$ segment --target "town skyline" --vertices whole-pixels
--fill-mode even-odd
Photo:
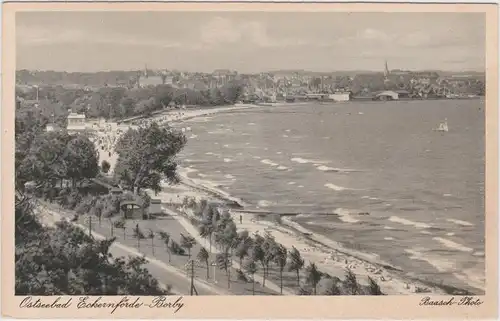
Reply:
[[[251,74],[281,70],[304,70],[308,72],[351,72],[358,71],[383,72],[386,59],[391,70],[398,69],[417,71],[452,71],[483,72],[485,68],[485,19],[483,14],[465,13],[278,13],[238,12],[31,12],[18,14],[16,25],[17,57],[17,69],[80,72],[142,70],[146,66],[155,70],[164,69],[191,72],[211,72],[218,69],[229,69],[244,74]]]
[[[266,70],[254,72],[240,72],[236,70],[228,68],[217,68],[211,71],[194,71],[182,70],[174,68],[170,69],[161,67],[155,68],[146,65],[141,68],[133,68],[117,70],[106,69],[91,71],[80,71],[76,70],[72,71],[49,69],[17,69],[16,72],[23,71],[23,70],[31,72],[55,72],[60,73],[64,72],[73,73],[87,73],[89,74],[103,72],[142,72],[146,66],[149,71],[170,71],[190,73],[197,73],[210,74],[217,71],[223,70],[227,70],[241,74],[255,75],[263,73],[263,74],[270,73],[268,74],[279,73],[292,73],[294,72],[308,74],[340,74],[347,73],[345,74],[366,73],[384,73],[383,67],[378,69],[368,70],[358,70],[354,69],[350,70],[317,70],[295,69]],[[420,69],[390,68],[389,71],[401,71],[417,73],[420,72],[467,73],[485,73],[485,70],[473,69],[466,70],[426,69]]]

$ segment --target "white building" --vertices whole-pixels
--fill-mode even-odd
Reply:
[[[329,99],[340,102],[345,101],[349,101],[350,99],[350,93],[348,92],[335,92],[337,93],[329,94],[328,97]]]
[[[391,91],[384,91],[376,95],[376,99],[383,100],[397,100],[399,99],[399,95],[397,92]]]
[[[74,133],[86,131],[87,128],[86,123],[86,118],[84,114],[81,114],[70,112],[68,116],[67,117],[67,129],[68,133]]]
[[[50,123],[46,125],[46,132],[58,131],[60,130],[58,126],[56,124]]]

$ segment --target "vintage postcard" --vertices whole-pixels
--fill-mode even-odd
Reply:
[[[392,318],[396,319],[455,318],[496,318],[498,295],[498,18],[496,5],[448,4],[123,3],[7,3],[3,5],[2,188],[2,291],[4,316],[40,318],[68,317],[91,318]]]

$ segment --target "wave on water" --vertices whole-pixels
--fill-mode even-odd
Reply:
[[[336,191],[340,191],[349,190],[349,188],[344,187],[336,185],[331,183],[328,183],[324,185],[326,187],[332,189]]]
[[[210,121],[213,117],[209,117],[205,116],[206,117],[196,117],[188,120],[188,122],[193,123],[202,123]]]
[[[290,159],[293,163],[294,162],[302,164],[309,164],[307,163],[316,164],[322,164],[329,163],[328,161],[314,160],[306,159],[298,157],[295,157]]]
[[[283,166],[268,159],[265,159],[261,160],[261,163],[274,167],[279,170],[288,170],[289,168],[285,166]],[[259,157],[258,156],[254,156],[255,159],[259,159]]]
[[[485,283],[484,273],[482,270],[478,269],[466,269],[462,271],[454,273],[453,274],[456,278],[470,285],[471,286],[484,291]]]
[[[339,170],[335,168],[329,167],[322,165],[321,165],[317,167],[318,170],[326,172],[332,171],[334,172],[338,172]]]
[[[268,159],[265,159],[261,160],[261,163],[272,166],[279,166],[279,164],[275,163]]]
[[[459,272],[454,272],[452,271],[456,271],[456,267],[455,262],[445,257],[435,254],[431,253],[430,249],[422,248],[414,248],[410,249],[405,249],[405,252],[410,255],[410,259],[423,261],[434,267],[438,272],[443,273],[452,272],[453,275],[453,276],[474,288],[484,291],[485,280],[484,279],[484,271],[479,268],[474,268],[464,269]]]
[[[268,207],[274,205],[274,203],[266,200],[260,200],[260,202],[259,200],[257,204],[258,206],[259,207]]]
[[[465,226],[473,226],[475,225],[471,223],[466,221],[454,219],[453,219],[450,218],[446,220],[449,222],[450,222],[454,223],[458,225]]]
[[[233,160],[229,158],[224,158],[224,162],[226,163],[234,161]]]
[[[226,134],[227,131],[222,129],[218,129],[218,130],[211,131],[207,131],[208,134],[217,135],[222,134]]]
[[[234,197],[228,193],[216,187],[218,186],[212,182],[204,180],[197,179],[193,179],[188,176],[189,173],[198,171],[196,169],[188,168],[179,168],[179,176],[181,176],[182,183],[192,188],[196,189],[201,190],[210,194],[215,194],[217,198],[221,198],[225,200],[233,202],[238,205],[242,207],[249,206],[242,199]]]
[[[334,168],[318,164],[314,164],[314,166],[318,166],[316,168],[321,171],[326,172],[342,172],[346,173],[351,172],[359,172],[359,170],[351,169]]]
[[[438,237],[434,237],[433,240],[437,241],[444,245],[446,247],[453,250],[465,252],[471,252],[474,250],[473,249],[460,244],[450,240],[444,238]]]
[[[401,218],[397,216],[391,216],[389,219],[389,221],[400,224],[413,226],[417,228],[425,229],[426,228],[430,228],[431,226],[425,223],[411,221],[406,219]]]
[[[180,174],[187,175],[191,173],[198,172],[198,170],[194,168],[190,167],[186,167],[184,168],[180,168],[179,170]]]
[[[360,221],[356,219],[351,216],[349,211],[345,209],[339,208],[332,212],[337,215],[340,220],[347,223],[356,223]]]
[[[189,139],[194,139],[198,137],[198,135],[192,134],[193,135],[189,136]]]
[[[426,262],[435,268],[440,272],[444,272],[453,271],[455,267],[454,262],[440,256],[434,255],[430,253],[422,253],[426,251],[425,249],[412,248],[414,249],[405,249],[406,253],[410,254],[410,259],[418,260]]]

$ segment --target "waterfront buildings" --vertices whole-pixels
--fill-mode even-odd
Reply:
[[[376,100],[397,100],[399,99],[399,95],[397,92],[393,91],[384,91],[375,95],[375,97]]]
[[[329,96],[327,97],[331,100],[338,102],[342,102],[349,101],[351,98],[351,93],[349,92],[336,92],[332,94],[327,95]]]

